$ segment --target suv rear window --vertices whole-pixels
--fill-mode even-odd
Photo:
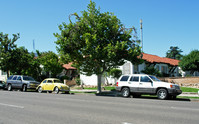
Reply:
[[[13,75],[9,77],[8,80],[11,80],[13,77]]]
[[[130,76],[123,76],[120,81],[127,81],[129,77]]]
[[[130,79],[130,81],[133,81],[138,82],[139,81],[139,77],[137,76],[132,76]]]
[[[17,76],[14,76],[12,80],[16,80],[17,78]]]
[[[32,81],[36,81],[31,77],[27,76],[23,76],[23,80]]]

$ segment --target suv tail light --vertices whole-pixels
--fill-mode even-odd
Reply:
[[[116,86],[118,86],[118,82],[117,81]]]

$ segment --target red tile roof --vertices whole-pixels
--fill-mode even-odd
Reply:
[[[142,59],[148,62],[153,63],[162,63],[169,64],[173,66],[178,66],[178,64],[180,61],[179,60],[163,57],[161,57],[154,55],[143,53],[143,55]],[[76,68],[71,66],[73,64],[71,63],[67,64],[65,64],[62,66],[66,69],[71,70],[69,69],[73,70],[76,70]]]
[[[169,58],[161,57],[154,55],[143,53],[143,55],[142,59],[148,62],[153,63],[162,63],[169,64],[173,66],[178,66],[178,63],[181,61],[178,60]]]
[[[71,63],[67,64],[64,64],[63,67],[68,70],[76,70],[76,68],[71,66],[73,64]]]

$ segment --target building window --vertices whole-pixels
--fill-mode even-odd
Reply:
[[[1,75],[7,75],[7,73],[2,71],[1,70]]]
[[[134,73],[137,74],[139,73],[139,70],[138,65],[134,65]]]
[[[168,74],[167,73],[167,67],[166,66],[162,66],[161,68],[161,72],[164,73]]]
[[[156,68],[159,72],[160,69],[159,68],[159,65],[157,65]]]

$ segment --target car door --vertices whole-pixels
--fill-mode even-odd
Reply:
[[[46,90],[51,91],[53,90],[53,81],[52,80],[48,80],[45,86]]]
[[[12,88],[17,88],[17,77],[19,77],[15,75],[10,82],[12,86]]]
[[[46,90],[46,86],[47,80],[43,80],[45,81],[42,81],[41,86],[43,90]]]
[[[18,88],[22,88],[22,77],[20,76],[18,76],[16,80],[16,87]]]
[[[138,92],[139,82],[139,76],[131,76],[128,82],[131,92]]]
[[[145,76],[140,76],[139,89],[138,88],[139,92],[144,93],[152,93],[153,91],[153,82],[152,81],[148,76],[144,75]]]

